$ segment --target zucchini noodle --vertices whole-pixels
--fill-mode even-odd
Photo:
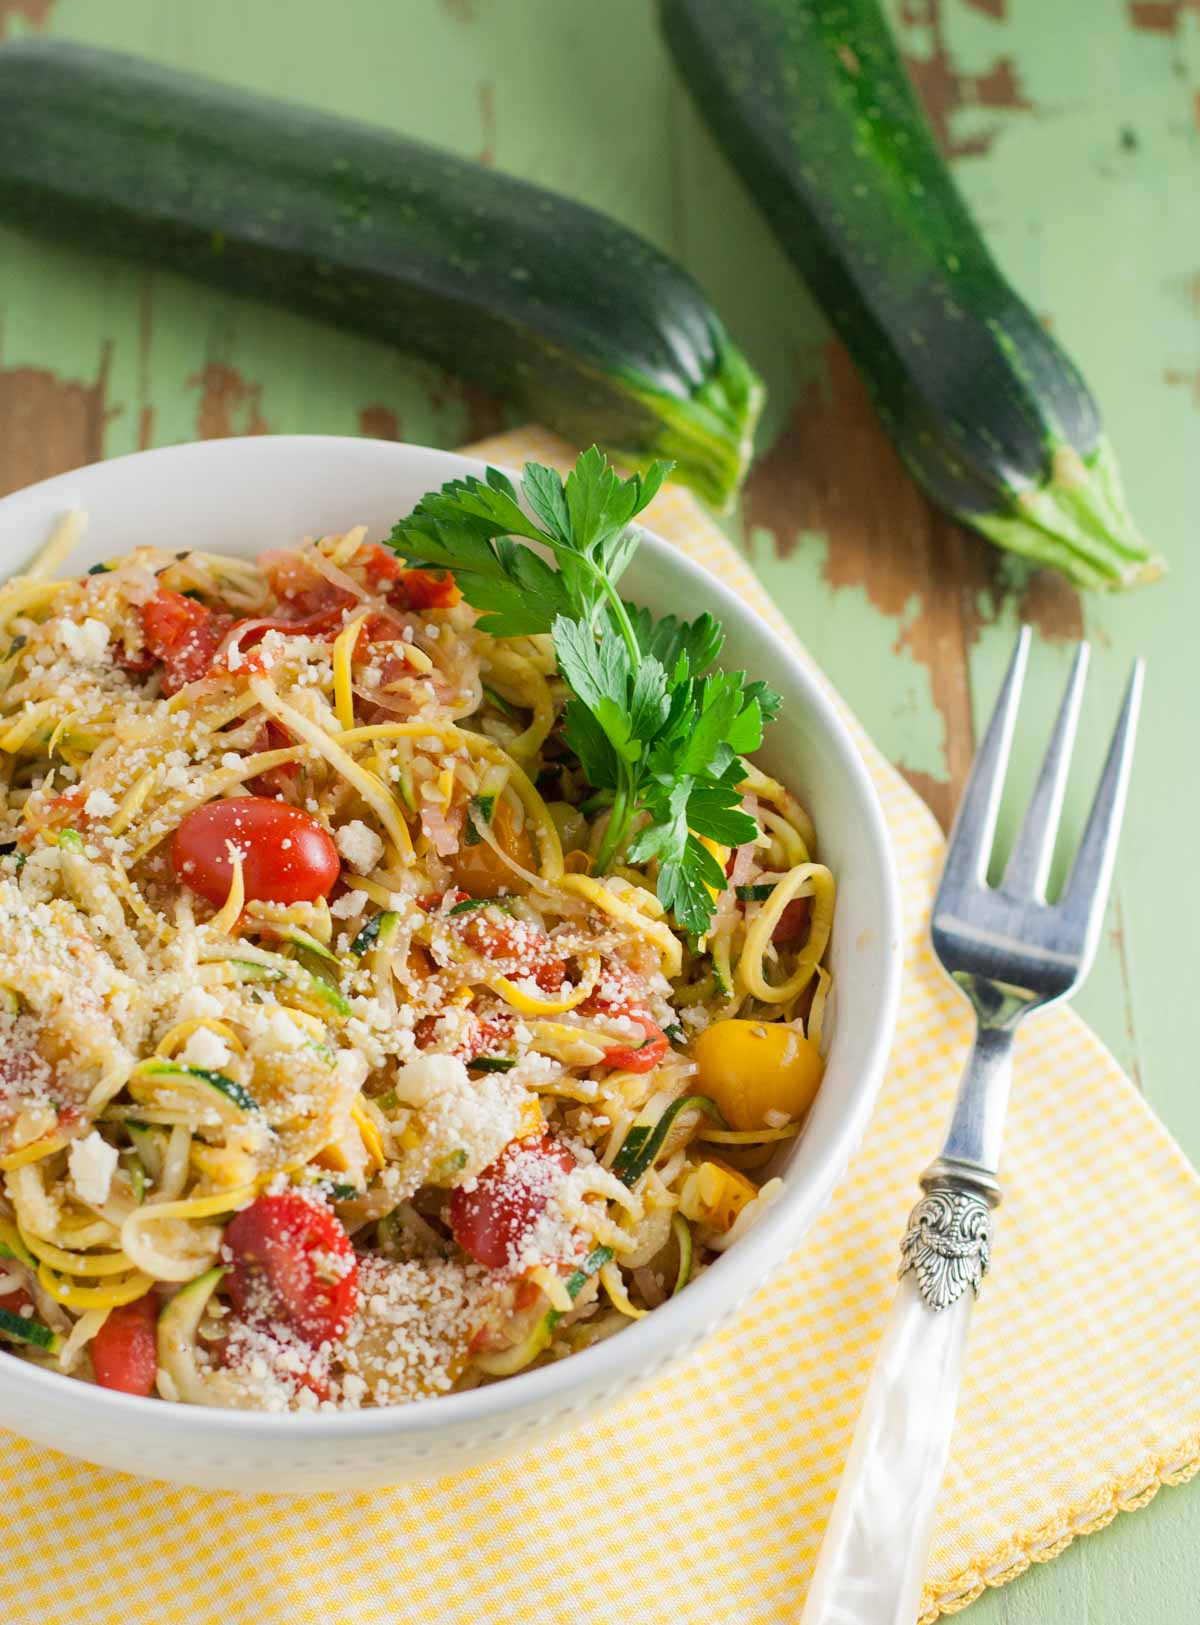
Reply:
[[[28,572],[0,589],[0,1248],[43,1341],[0,1345],[83,1380],[107,1382],[114,1351],[157,1326],[158,1395],[179,1402],[305,1411],[398,1403],[484,1382],[575,1351],[652,1312],[739,1236],[776,1188],[768,1177],[802,1129],[830,1018],[828,954],[836,888],[796,794],[747,761],[742,793],[757,836],[735,851],[701,837],[729,884],[717,890],[707,936],[690,940],[659,901],[656,861],[594,869],[609,814],[563,737],[564,688],[550,636],[490,638],[451,582],[368,542],[362,527],[250,559],[142,547],[75,577],[54,580],[84,533],[84,515],[67,515]]]
[[[832,874],[824,865],[805,863],[796,866],[775,888],[746,932],[745,944],[737,965],[736,979],[747,992],[766,1004],[783,1004],[793,999],[807,987],[827,946],[832,925],[835,897],[835,882]],[[783,982],[773,985],[766,980],[764,960],[773,935],[787,906],[802,895],[812,897],[811,922],[807,939],[798,956],[794,971]]]

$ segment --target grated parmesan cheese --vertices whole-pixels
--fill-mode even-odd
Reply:
[[[353,820],[337,828],[335,835],[335,843],[339,852],[357,873],[366,874],[376,867],[383,855],[385,848],[384,842],[375,831],[359,820]]]
[[[85,1138],[73,1142],[68,1153],[68,1167],[74,1188],[81,1200],[94,1206],[101,1206],[107,1201],[118,1160],[118,1152],[105,1141],[97,1131],[93,1130]]]

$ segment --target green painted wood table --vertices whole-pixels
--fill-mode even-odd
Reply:
[[[1041,631],[1033,661],[1031,715],[1044,722],[1076,638],[1085,631],[1097,648],[1081,766],[1094,769],[1132,654],[1149,655],[1148,697],[1134,791],[1103,950],[1078,1006],[1116,1052],[1194,1159],[1200,1159],[1200,1121],[1191,1026],[1200,877],[1192,846],[1200,762],[1196,466],[1200,461],[1200,213],[1194,204],[1200,143],[1200,9],[1194,0],[898,0],[894,17],[906,59],[957,176],[1007,272],[1081,363],[1101,401],[1138,516],[1173,567],[1167,582],[1128,599],[1083,599],[1054,577],[1025,573],[925,505],[879,432],[858,381],[676,84],[645,0],[340,0],[338,5],[257,0],[0,0],[0,36],[42,31],[133,51],[418,134],[568,193],[611,213],[682,259],[711,294],[772,390],[736,535],[796,629],[884,748],[944,821],[949,815],[1019,620]],[[356,433],[451,446],[504,424],[504,410],[468,387],[369,343],[169,277],[0,230],[0,490],[105,456],[203,436],[274,431]],[[1200,1593],[1200,1490],[1177,1489],[973,1606],[978,1625],[1194,1625]],[[1027,789],[1041,743],[1024,738],[1013,800]],[[1067,839],[1078,829],[1083,794],[1068,804]]]

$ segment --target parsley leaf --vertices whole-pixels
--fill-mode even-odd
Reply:
[[[671,614],[656,621],[648,609],[626,604],[626,608],[640,647],[645,655],[656,657],[669,671],[676,667],[681,656],[687,655],[690,672],[701,674],[715,661],[725,640],[719,621],[706,612],[691,623],[681,621]]]
[[[480,629],[501,637],[551,633],[561,676],[571,693],[562,715],[562,735],[609,814],[594,864],[601,871],[623,852],[632,863],[655,865],[658,897],[683,929],[701,936],[711,920],[715,895],[727,884],[722,866],[703,842],[732,847],[754,838],[758,825],[741,807],[742,756],[756,749],[781,702],[772,689],[740,672],[711,671],[725,639],[719,621],[706,613],[689,622],[670,615],[659,619],[620,598],[616,587],[639,542],[633,520],[656,494],[670,466],[660,463],[623,480],[595,447],[582,454],[565,482],[554,469],[529,463],[518,490],[500,470],[451,482],[425,497],[393,531],[390,543],[413,564],[452,570],[465,599],[481,613]]]

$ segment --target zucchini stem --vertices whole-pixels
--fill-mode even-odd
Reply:
[[[1163,559],[1151,552],[1135,525],[1124,498],[1115,458],[1107,438],[1101,436],[1093,453],[1084,458],[1070,445],[1062,441],[1051,446],[1050,477],[1043,485],[1026,489],[1008,513],[972,514],[963,517],[997,545],[1059,569],[1079,588],[1121,590],[1155,581],[1166,569]]]

